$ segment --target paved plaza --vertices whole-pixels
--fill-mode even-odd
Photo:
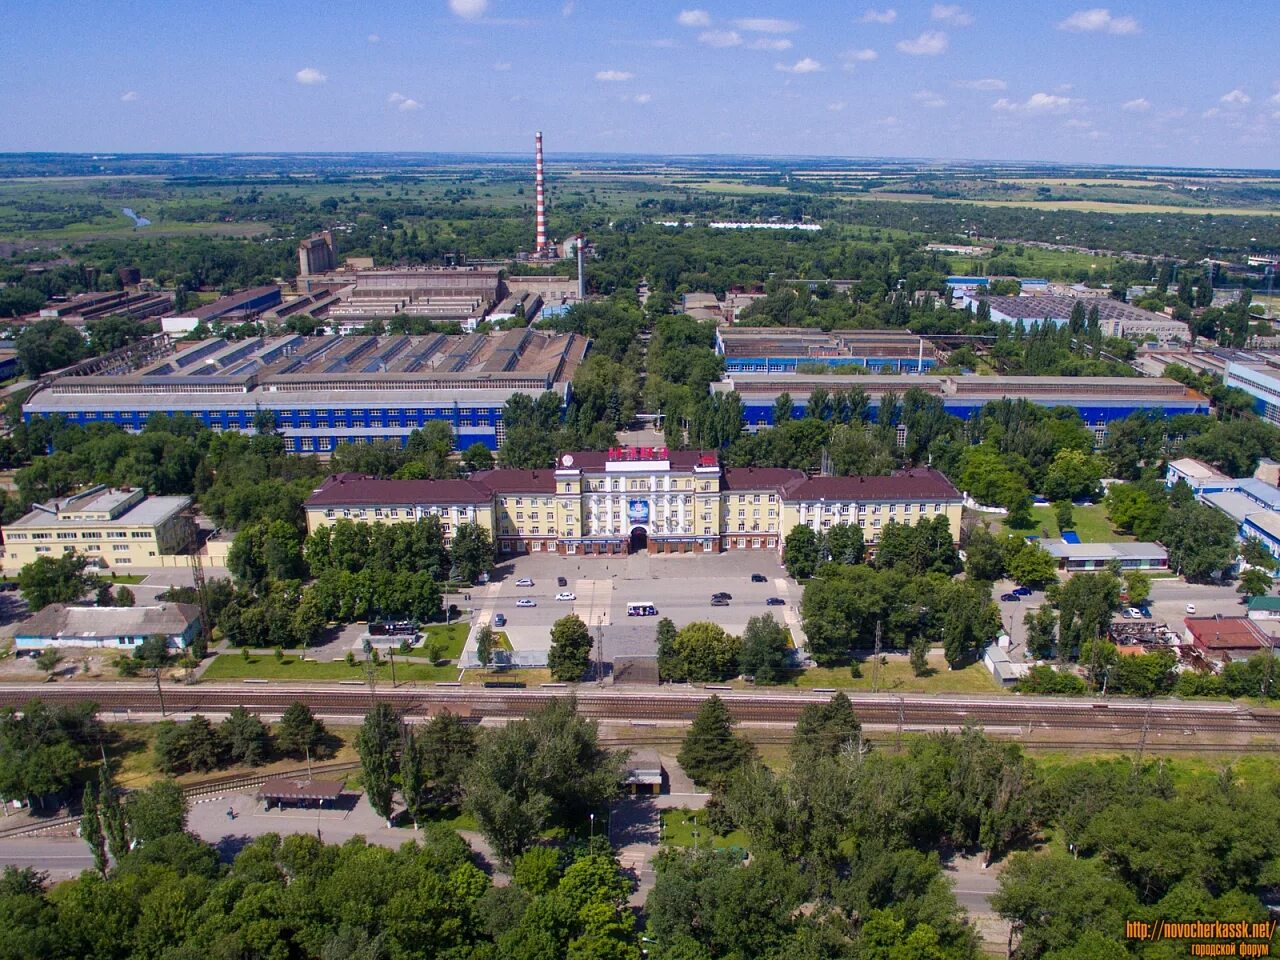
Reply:
[[[656,623],[662,617],[668,617],[679,627],[701,619],[715,622],[731,633],[740,634],[751,617],[768,612],[789,628],[801,644],[799,605],[803,589],[788,576],[772,550],[704,555],[651,555],[643,553],[611,558],[564,557],[553,555],[527,555],[504,560],[497,566],[492,582],[471,592],[476,612],[462,663],[474,664],[475,628],[494,622],[499,612],[507,619],[503,628],[512,644],[515,662],[532,665],[544,662],[553,623],[561,617],[574,612],[594,631],[602,633],[606,661],[623,656],[656,656]],[[658,608],[658,617],[627,617],[627,603],[649,602]],[[712,607],[711,598],[715,592],[728,592],[732,598],[728,606]],[[556,601],[556,594],[565,590],[576,595],[575,601]],[[533,599],[535,607],[516,606],[517,599]],[[770,596],[782,599],[786,605],[767,606]],[[516,586],[518,579],[532,579],[533,587]],[[752,583],[752,574],[764,575],[766,583]],[[557,587],[557,577],[565,577],[568,587]]]

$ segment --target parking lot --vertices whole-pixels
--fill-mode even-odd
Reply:
[[[798,605],[803,591],[781,568],[776,553],[763,551],[705,555],[650,556],[644,553],[610,559],[527,555],[502,561],[489,585],[472,592],[477,610],[476,625],[491,623],[499,612],[506,618],[505,630],[520,663],[533,655],[546,655],[554,622],[572,611],[594,630],[603,630],[606,659],[627,655],[655,655],[656,622],[667,616],[679,627],[700,619],[716,622],[732,633],[742,633],[750,617],[767,612],[799,634]],[[651,602],[659,611],[654,617],[627,617],[627,603]],[[711,596],[717,592],[730,593],[729,606],[711,606]],[[556,601],[557,592],[573,592],[574,601]],[[522,608],[515,603],[521,598],[533,600],[536,606]],[[523,577],[534,581],[530,588],[515,585]],[[784,605],[767,606],[770,596],[784,600]],[[763,584],[750,581],[753,573],[765,576]],[[564,577],[568,586],[559,588],[556,577]]]

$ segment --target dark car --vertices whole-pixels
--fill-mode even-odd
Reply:
[[[768,578],[764,575],[759,573],[753,573],[750,578],[752,583],[764,583],[768,582]]]
[[[766,605],[773,606],[785,605],[786,601],[779,597],[770,597],[765,600]]]
[[[1011,593],[1017,596],[1026,597],[1033,595],[1033,591],[1030,587],[1020,586],[1012,590]]]
[[[728,606],[730,603],[730,599],[723,597],[714,597],[711,601],[711,606]]]
[[[567,587],[567,579],[560,575],[557,579],[557,586],[562,588]]]
[[[1141,616],[1145,619],[1152,619],[1152,613],[1149,607],[1145,605],[1138,607]]]
[[[1000,596],[1000,602],[1020,602],[1021,597],[1014,593],[1005,593]]]
[[[501,613],[497,613],[494,617],[494,625],[498,627],[502,627],[506,625],[506,619],[505,615]]]

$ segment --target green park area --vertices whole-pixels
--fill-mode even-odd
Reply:
[[[849,667],[816,667],[790,673],[782,682],[783,686],[810,689],[832,688],[862,692],[909,693],[975,693],[988,694],[1004,692],[981,662],[975,662],[956,670],[949,670],[940,656],[930,657],[930,669],[922,676],[915,675],[906,657],[894,655],[877,669],[870,657],[858,662],[861,677],[854,677]],[[734,686],[749,686],[741,681],[735,681]]]
[[[1136,539],[1131,535],[1117,532],[1108,519],[1106,506],[1100,503],[1074,506],[1072,513],[1073,529],[1083,543],[1130,541]],[[1046,536],[1056,538],[1061,536],[1053,507],[1046,505],[1036,505],[1031,508],[1033,523],[1029,528],[1009,531],[1021,535]]]
[[[345,660],[327,661],[312,661],[288,654],[278,658],[268,654],[222,654],[215,657],[201,677],[207,680],[228,680],[249,679],[311,681],[321,680],[362,681],[367,679],[365,664],[359,660],[350,665]],[[459,669],[452,665],[433,665],[417,658],[407,658],[396,655],[394,664],[385,656],[373,669],[377,682],[391,683],[394,678],[396,683],[457,681]]]
[[[706,824],[706,815],[701,811],[692,811],[685,808],[663,810],[661,817],[661,843],[670,846],[689,848],[698,847],[705,848],[708,844],[715,849],[737,848],[745,852],[749,842],[747,835],[742,830],[735,830],[724,836],[717,836],[709,830]]]

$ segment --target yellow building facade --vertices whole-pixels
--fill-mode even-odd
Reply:
[[[13,573],[42,556],[55,558],[74,552],[88,557],[91,566],[99,568],[162,566],[157,557],[185,552],[194,544],[194,526],[187,512],[191,499],[179,496],[148,497],[141,488],[110,488],[98,486],[75,495],[36,505],[28,514],[2,529],[5,569]]]
[[[641,551],[657,554],[712,553],[728,550],[781,550],[786,535],[801,523],[821,532],[840,522],[861,526],[867,544],[874,544],[888,522],[911,523],[946,515],[955,539],[960,533],[961,496],[945,477],[933,470],[904,471],[887,477],[808,477],[804,472],[790,469],[721,467],[715,452],[628,447],[605,451],[562,454],[554,470],[493,470],[476,472],[468,480],[422,481],[381,480],[350,474],[331,476],[306,503],[309,530],[344,519],[371,522],[401,522],[439,515],[447,538],[460,522],[477,523],[489,531],[499,552],[574,555],[617,555]]]

